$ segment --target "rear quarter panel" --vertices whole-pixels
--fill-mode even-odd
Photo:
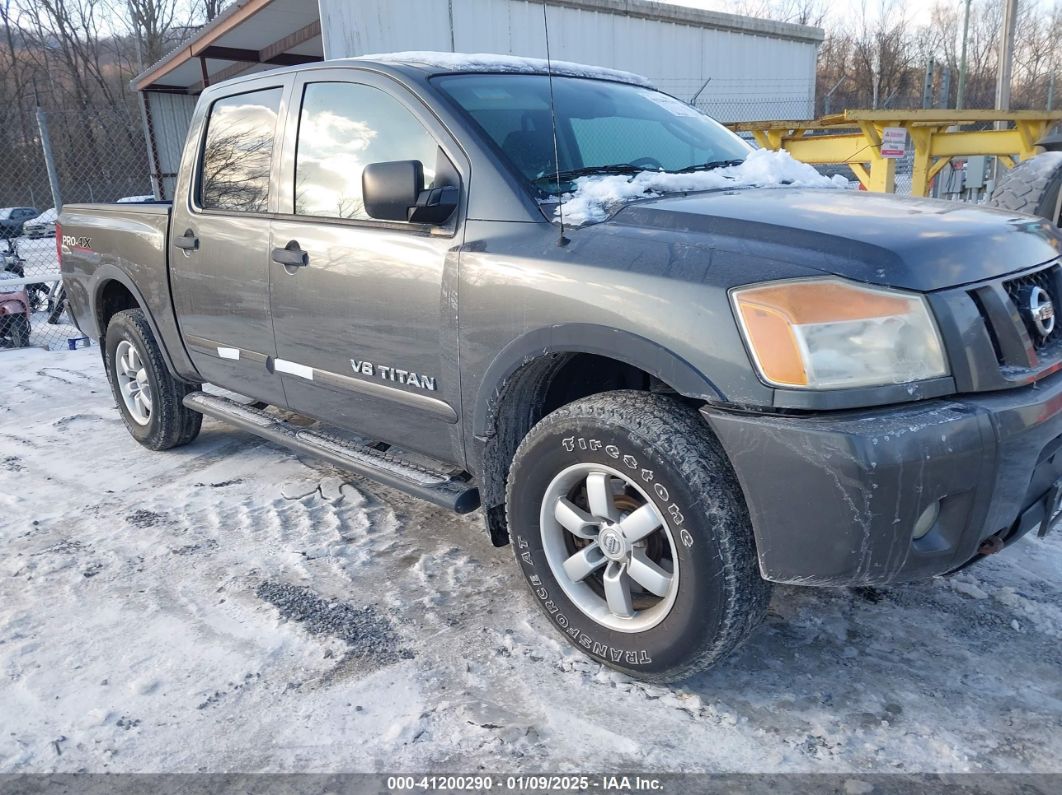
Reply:
[[[197,380],[196,372],[181,342],[171,298],[166,250],[170,211],[170,206],[165,204],[77,204],[65,206],[59,220],[62,227],[61,249],[62,253],[61,270],[71,312],[79,328],[90,337],[99,339],[103,332],[99,323],[100,298],[110,282],[117,281],[129,290],[144,311],[171,370],[183,378]]]

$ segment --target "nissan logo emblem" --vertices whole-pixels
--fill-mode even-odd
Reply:
[[[1049,294],[1042,288],[1034,285],[1028,293],[1028,311],[1033,324],[1037,332],[1044,338],[1048,337],[1054,330],[1056,321],[1054,304]]]

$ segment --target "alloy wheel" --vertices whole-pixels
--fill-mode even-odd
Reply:
[[[145,364],[135,346],[127,340],[122,340],[118,345],[115,352],[115,369],[120,393],[129,414],[136,423],[144,425],[149,424],[152,407],[152,395],[151,386]]]
[[[662,514],[636,482],[614,468],[598,464],[584,463],[569,467],[557,475],[548,486],[543,499],[540,520],[544,553],[552,573],[568,597],[582,612],[601,625],[621,632],[640,632],[654,627],[667,616],[677,596],[679,575],[674,537]]]

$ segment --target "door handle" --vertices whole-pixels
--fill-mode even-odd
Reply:
[[[174,237],[174,244],[179,248],[186,251],[194,251],[198,250],[199,240],[193,229],[186,229],[182,236]]]
[[[309,257],[308,253],[300,248],[299,244],[295,239],[288,242],[284,248],[274,248],[272,252],[272,260],[287,267],[306,267],[309,263]]]

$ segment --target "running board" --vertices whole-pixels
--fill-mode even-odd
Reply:
[[[225,398],[197,391],[187,394],[182,401],[187,408],[218,419],[295,451],[320,458],[336,466],[461,514],[475,510],[480,504],[478,489],[445,473],[436,472],[374,448],[356,443],[319,431],[303,428],[262,411]]]

